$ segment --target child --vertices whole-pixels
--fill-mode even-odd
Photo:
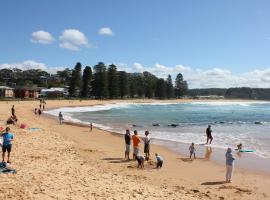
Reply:
[[[149,131],[145,131],[145,138],[143,138],[144,144],[144,151],[146,159],[147,160],[149,160],[150,154],[150,142]]]
[[[138,163],[138,168],[144,169],[142,168],[144,168],[144,163],[145,159],[144,156],[140,155],[138,155],[137,154],[136,159]]]
[[[157,161],[157,162],[156,168],[159,169],[157,168],[162,168],[163,162],[163,158],[159,155],[157,153],[155,154]]]
[[[237,150],[242,150],[242,146],[243,148],[242,143],[241,143],[237,145]]]
[[[190,154],[190,160],[192,156],[193,154],[194,156],[194,160],[195,158],[195,151],[196,151],[194,143],[193,142],[189,148]]]

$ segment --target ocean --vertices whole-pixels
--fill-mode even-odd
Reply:
[[[47,111],[47,113],[52,115],[57,116],[60,111],[62,112],[65,120],[89,125],[92,121],[93,125],[105,130],[116,132],[121,134],[125,134],[125,129],[138,130],[139,134],[143,136],[145,130],[149,130],[152,138],[158,139],[164,141],[179,142],[189,144],[193,142],[198,145],[202,145],[206,142],[205,131],[209,123],[212,127],[212,134],[214,138],[213,142],[211,146],[222,149],[229,147],[236,148],[237,144],[242,143],[245,149],[255,150],[254,154],[266,159],[270,159],[270,102],[226,102],[202,102],[180,103],[121,103],[91,106],[87,107],[65,107]]]

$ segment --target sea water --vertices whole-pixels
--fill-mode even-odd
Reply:
[[[245,149],[251,149],[256,151],[254,153],[263,158],[270,159],[270,102],[202,102],[180,103],[123,103],[100,105],[85,107],[65,107],[48,111],[47,113],[57,116],[60,111],[62,112],[65,120],[81,123],[89,125],[91,123],[99,128],[124,134],[125,129],[138,130],[140,135],[144,135],[144,130],[149,130],[152,138],[168,141],[185,143],[189,144],[193,142],[197,144],[203,144],[206,142],[205,131],[209,123],[212,127],[212,134],[214,138],[212,146],[220,149],[230,147],[235,148],[237,144],[242,143]],[[177,126],[170,126],[173,124]]]

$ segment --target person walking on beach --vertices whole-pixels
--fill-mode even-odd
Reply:
[[[39,116],[41,116],[42,112],[40,108],[38,111]]]
[[[130,130],[127,129],[125,135],[125,159],[130,160],[129,154],[130,154],[131,139]]]
[[[212,132],[211,125],[208,125],[208,128],[206,130],[207,141],[206,143],[207,145],[210,139],[210,144],[211,144],[213,139],[212,134]]]
[[[9,129],[11,128],[7,127],[4,133],[1,134],[2,139],[3,137],[2,153],[2,161],[4,164],[5,160],[5,155],[6,151],[8,152],[7,159],[7,163],[10,163],[10,155],[12,147],[12,143],[13,139],[14,138],[12,133],[8,132],[11,130]]]
[[[150,142],[149,131],[145,131],[145,137],[143,138],[144,144],[144,151],[146,160],[149,160],[150,154]]]
[[[94,123],[90,122],[90,132],[92,132],[93,128],[93,124]]]
[[[159,155],[156,153],[155,154],[157,160],[157,164],[156,166],[157,170],[158,168],[162,168],[163,162],[163,158]]]
[[[133,148],[133,159],[136,160],[136,156],[139,154],[139,148],[140,138],[138,137],[138,133],[136,129],[134,132],[134,135],[132,136]]]
[[[11,109],[11,113],[13,117],[15,114],[15,109],[14,104]]]
[[[232,181],[232,176],[233,172],[234,164],[235,159],[232,154],[232,149],[230,148],[228,148],[226,154],[225,153],[226,161],[226,183],[231,183]]]
[[[61,125],[63,121],[63,117],[62,112],[59,112],[59,122]]]
[[[195,160],[195,154],[196,148],[195,150],[195,145],[196,144],[192,143],[189,148],[190,154],[190,160],[193,154],[194,158]]]

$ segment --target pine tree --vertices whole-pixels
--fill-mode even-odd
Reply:
[[[127,73],[124,71],[120,71],[119,74],[119,81],[120,97],[123,98],[128,94],[129,86]]]
[[[175,81],[175,93],[176,97],[179,97],[184,95],[187,94],[188,89],[188,85],[186,81],[183,79],[183,75],[180,73],[179,73],[176,78]]]
[[[76,63],[75,67],[72,71],[71,79],[69,87],[69,95],[73,97],[76,96],[80,95],[79,94],[80,89],[81,85],[81,70],[82,66],[80,62]]]
[[[83,84],[81,93],[82,97],[86,98],[89,97],[90,97],[91,87],[92,75],[92,71],[91,67],[87,66],[86,66],[83,72]]]
[[[156,88],[155,90],[155,94],[156,98],[164,99],[166,96],[166,83],[164,79],[161,78],[157,80]]]
[[[108,87],[109,95],[110,99],[117,98],[119,95],[119,77],[117,71],[117,67],[113,64],[111,64],[108,69]]]
[[[109,97],[108,96],[108,87],[107,72],[106,67],[103,62],[99,62],[98,64],[94,66],[94,74],[93,89],[93,93],[95,97],[100,99]]]
[[[174,96],[174,87],[173,87],[171,75],[168,75],[168,77],[166,83],[166,95],[168,99],[175,97]]]

